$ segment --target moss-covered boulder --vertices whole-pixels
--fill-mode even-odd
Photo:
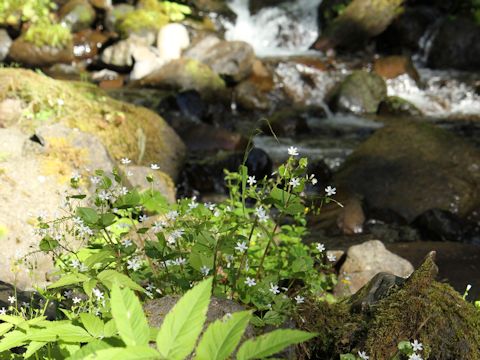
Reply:
[[[443,360],[458,359],[472,360],[480,358],[480,312],[471,304],[462,299],[461,295],[448,285],[435,281],[438,269],[434,262],[435,253],[431,252],[426,258],[423,264],[405,281],[392,275],[380,274],[353,296],[333,305],[322,303],[305,307],[305,312],[302,316],[306,329],[321,333],[310,344],[310,354],[316,354],[308,359],[337,359],[340,354],[364,351],[373,359],[390,360],[397,355],[399,342],[417,340],[423,344],[422,358],[427,359]]]
[[[378,114],[384,116],[409,116],[413,117],[422,115],[422,111],[412,103],[400,97],[396,96],[390,96],[380,103],[378,110]]]
[[[68,26],[73,32],[75,32],[89,28],[95,20],[96,14],[95,10],[88,0],[71,0],[61,7],[59,12],[59,16],[62,22]]]
[[[312,47],[318,50],[326,50],[331,48],[348,49],[358,49],[364,46],[369,39],[382,33],[395,18],[401,13],[404,0],[354,0],[343,9],[338,17],[330,23],[322,34],[315,42]]]
[[[480,205],[480,152],[476,147],[448,131],[427,123],[399,119],[379,130],[356,149],[348,158],[334,178],[334,182],[343,191],[360,195],[370,208],[393,211],[408,221],[412,221],[421,214],[430,209],[440,209],[457,213],[459,217],[464,217]]]
[[[204,96],[218,96],[225,88],[225,83],[209,66],[193,59],[178,59],[170,62],[154,72],[131,85],[135,86],[150,87],[162,89],[181,90],[181,91],[190,90],[195,90]]]
[[[0,69],[0,103],[7,100],[18,99],[23,105],[23,110],[18,118],[10,116],[11,123],[6,123],[2,126],[11,126],[16,123],[25,130],[32,131],[40,125],[59,122],[71,128],[75,128],[98,137],[106,147],[111,157],[116,160],[125,157],[129,158],[139,165],[159,164],[162,170],[175,179],[184,159],[185,153],[185,147],[181,140],[162,118],[147,109],[118,101],[109,97],[95,86],[86,83],[66,82],[54,80],[44,75],[27,70],[15,69]]]
[[[387,90],[385,82],[380,76],[374,73],[369,73],[365,71],[354,71],[351,75],[347,76],[343,82],[334,91],[330,104],[335,111],[358,113],[373,113],[377,112],[378,106],[387,97]]]

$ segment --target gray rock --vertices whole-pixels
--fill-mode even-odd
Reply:
[[[2,29],[0,29],[0,62],[4,60],[7,56],[9,52],[10,47],[12,43],[12,39],[9,36],[6,30]]]
[[[372,240],[359,245],[352,246],[348,249],[346,259],[340,270],[339,281],[335,290],[336,294],[341,296],[354,294],[380,272],[385,272],[402,277],[408,277],[414,270],[413,266],[406,260],[392,253],[386,249],[382,242],[376,240]]]
[[[374,73],[370,73],[363,71],[355,71],[345,79],[336,90],[330,105],[337,111],[357,113],[376,113],[379,105],[387,96],[387,88],[384,80],[378,75]]]
[[[94,9],[87,0],[69,0],[66,4],[62,6],[59,12],[60,17],[62,22],[70,28],[73,32],[77,32],[84,29],[88,28],[92,25],[95,20],[96,13]]]

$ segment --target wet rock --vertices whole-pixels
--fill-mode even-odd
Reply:
[[[347,301],[330,305],[323,303],[308,307],[304,311],[302,318],[306,320],[303,327],[308,330],[320,332],[316,340],[310,343],[318,359],[338,358],[339,354],[365,352],[373,359],[392,359],[397,353],[399,339],[411,340],[416,339],[425,345],[421,357],[441,360],[454,359],[477,359],[480,355],[480,314],[476,308],[448,285],[435,281],[438,269],[434,261],[435,253],[431,252],[421,266],[404,282],[396,278],[379,275]]]
[[[133,55],[132,42],[129,38],[125,40],[122,40],[113,45],[108,47],[102,52],[101,59],[103,63],[110,66],[114,69],[130,69],[133,65]]]
[[[73,40],[74,44],[73,46],[73,50],[75,58],[80,59],[89,59],[94,57],[98,55],[100,51],[103,47],[110,39],[109,34],[96,30],[87,29],[76,33]]]
[[[292,108],[278,110],[268,118],[266,123],[262,124],[261,130],[267,135],[272,135],[272,129],[276,136],[288,136],[304,134],[309,132],[310,130],[307,123],[307,119],[313,114],[322,114],[322,110],[314,107],[307,108],[305,107],[296,107]]]
[[[15,40],[10,47],[9,56],[12,60],[29,66],[49,66],[58,63],[70,63],[74,60],[73,51],[73,44],[70,44],[64,48],[57,48],[49,46],[45,46],[39,47],[31,43],[24,40],[20,37]]]
[[[70,0],[64,5],[60,8],[59,12],[59,16],[62,22],[72,30],[72,32],[77,32],[88,28],[92,25],[95,20],[96,13],[94,9],[90,4],[88,0]]]
[[[392,253],[386,249],[382,242],[376,240],[372,240],[359,245],[352,246],[348,249],[346,259],[341,268],[339,278],[338,284],[335,289],[336,294],[342,296],[353,294],[355,293],[366,284],[378,273],[385,272],[402,277],[408,277],[414,270],[413,266],[406,260]]]
[[[341,10],[344,10],[351,0],[323,0],[318,7],[317,15],[318,17],[318,25],[323,32],[328,26],[329,26],[331,22],[337,18]]]
[[[193,124],[183,129],[179,129],[179,133],[185,143],[190,151],[215,152],[219,150],[228,150],[232,151],[245,149],[248,141],[243,135],[222,128],[218,128],[205,124],[199,124],[193,125]]]
[[[183,55],[184,57],[201,61],[208,53],[209,49],[216,45],[222,41],[219,37],[213,34],[207,33],[207,34],[200,36],[194,39],[190,47],[184,51]]]
[[[442,17],[441,13],[436,7],[428,6],[407,6],[402,14],[397,17],[387,29],[386,31],[376,38],[376,46],[378,50],[387,53],[395,54],[407,52],[413,54],[420,50],[421,39],[425,34],[428,28],[432,26],[438,19]]]
[[[418,228],[424,238],[429,240],[450,241],[462,241],[466,232],[468,231],[468,226],[466,222],[451,212],[438,209],[431,209],[420,215],[412,224],[417,228]]]
[[[176,23],[172,23],[165,26],[160,29],[158,34],[156,46],[159,51],[159,56],[166,62],[180,58],[183,50],[187,48],[190,44],[190,41],[188,31],[184,25]]]
[[[229,81],[237,83],[246,78],[251,74],[255,58],[255,54],[253,48],[248,43],[241,41],[222,41],[218,42],[211,37],[206,37],[190,50],[186,52],[186,56],[200,61],[208,65],[218,74],[219,74]],[[212,44],[212,46],[207,45]]]
[[[18,123],[25,109],[25,104],[20,100],[11,98],[7,98],[0,102],[0,128],[9,127],[14,124]]]
[[[360,234],[363,232],[363,228],[365,220],[365,215],[362,206],[361,200],[357,197],[349,197],[347,201],[342,204],[343,206],[340,210],[339,214],[337,218],[337,225],[340,230],[346,235]]]
[[[115,31],[115,25],[119,20],[135,10],[135,8],[132,4],[122,3],[121,4],[117,4],[107,10],[105,18],[105,26],[108,31]]]
[[[253,15],[265,8],[277,6],[282,5],[282,3],[284,3],[288,1],[289,0],[257,0],[255,1],[251,1],[249,4],[249,9],[251,14]]]
[[[195,60],[189,59],[179,59],[170,62],[151,74],[141,79],[134,84],[136,86],[142,86],[183,91],[190,90],[195,90],[205,96],[218,96],[221,91],[225,89],[225,83],[218,75],[214,73],[210,67]]]
[[[4,61],[7,56],[9,52],[10,47],[12,43],[12,39],[9,36],[6,30],[2,29],[0,29],[0,62]]]
[[[410,222],[427,210],[438,209],[453,211],[462,218],[480,204],[480,195],[477,190],[480,183],[480,153],[478,149],[447,131],[426,123],[402,120],[395,122],[379,130],[353,152],[348,158],[334,178],[335,184],[343,191],[361,195],[370,208],[391,210]]]
[[[112,0],[89,0],[92,5],[93,6],[98,9],[107,10],[111,8],[112,6]]]
[[[385,79],[393,79],[401,75],[405,74],[407,75],[418,83],[420,82],[420,77],[410,57],[404,56],[389,56],[379,58],[374,61],[373,68],[374,72],[381,76]]]
[[[272,104],[268,95],[274,88],[274,82],[272,74],[261,61],[257,60],[253,64],[251,77],[243,81],[235,87],[234,94],[235,99],[239,106],[248,110],[267,110],[271,108]]]
[[[369,39],[382,33],[396,17],[401,9],[404,0],[375,1],[371,0],[353,0],[335,20],[331,22],[312,46],[315,49],[324,51],[333,48],[353,50],[358,49],[363,47]]]
[[[422,114],[421,110],[417,108],[414,104],[406,100],[396,96],[386,97],[386,99],[380,103],[378,110],[378,114],[384,116],[408,116],[410,117],[421,116]]]
[[[465,70],[480,70],[480,26],[466,19],[458,18],[453,20],[448,19],[442,23],[433,41],[427,60],[427,66],[440,69],[451,68]]]
[[[387,96],[387,90],[385,82],[381,77],[376,74],[363,71],[355,71],[343,81],[334,92],[333,96],[330,102],[330,107],[336,111],[358,113],[376,113],[379,105]]]
[[[161,193],[167,201],[168,203],[173,204],[176,200],[176,191],[174,182],[169,175],[160,170],[153,171],[150,167],[132,165],[134,166],[121,166],[120,168],[124,176],[124,179],[128,182],[129,186],[139,189],[141,191],[152,189]],[[153,178],[153,182],[146,181],[147,176],[151,176]],[[127,172],[131,172],[129,176],[125,176]]]

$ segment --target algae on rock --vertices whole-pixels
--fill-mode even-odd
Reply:
[[[156,163],[175,180],[185,156],[185,147],[183,143],[174,131],[160,116],[147,109],[112,99],[95,86],[87,83],[58,81],[41,74],[28,70],[5,68],[0,70],[0,103],[7,99],[20,99],[24,107],[22,115],[18,120],[18,125],[22,128],[32,131],[40,125],[59,122],[70,127],[98,136],[106,147],[111,157],[117,160],[124,157],[130,158],[139,165],[144,164]]]

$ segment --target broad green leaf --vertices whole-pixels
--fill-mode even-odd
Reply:
[[[102,266],[111,262],[115,259],[115,253],[110,247],[106,247],[104,248],[98,252],[91,255],[85,259],[84,264],[88,267],[93,267],[96,265]]]
[[[10,324],[17,325],[23,322],[25,322],[25,320],[23,317],[10,315],[0,315],[0,320]]]
[[[247,311],[244,311],[233,314],[230,319],[226,320],[221,319],[216,321],[208,327],[196,349],[196,355],[195,360],[223,360],[228,358],[234,351],[238,345],[251,317],[251,312]]]
[[[206,319],[206,315],[210,299],[210,295],[212,284],[212,278],[203,281],[187,292],[177,303],[171,311],[167,314],[158,334],[157,339],[157,346],[163,359],[172,360],[180,360],[186,358],[194,349],[197,339],[201,332]]]
[[[19,347],[23,345],[27,342],[28,338],[28,336],[22,331],[14,330],[4,335],[2,339],[0,341],[0,353],[15,347]]]
[[[95,340],[97,341],[93,341],[82,347],[76,352],[71,356],[66,359],[67,360],[82,360],[93,354],[97,353],[100,350],[108,349],[112,347],[110,345],[104,341],[100,340]]]
[[[41,348],[48,343],[46,342],[31,341],[27,347],[24,357],[26,359],[32,356],[33,355]]]
[[[10,330],[14,325],[10,323],[5,322],[0,324],[0,336],[2,336]]]
[[[291,345],[306,341],[316,336],[316,334],[298,330],[286,329],[280,329],[247,341],[241,346],[237,354],[237,360],[262,359],[274,355]]]
[[[84,282],[90,279],[89,278],[89,277],[83,274],[79,273],[72,273],[61,277],[59,280],[52,284],[48,286],[48,289],[58,288],[63,286],[72,285]]]
[[[114,283],[118,283],[118,285],[124,286],[133,290],[136,290],[144,293],[144,289],[129,277],[125,275],[114,270],[104,270],[97,276],[100,281],[106,286],[111,289]]]
[[[112,288],[111,297],[111,311],[119,334],[121,338],[127,346],[148,345],[150,331],[148,323],[143,311],[140,301],[130,289],[120,289],[117,283],[114,283]]]
[[[82,342],[88,342],[93,340],[94,338],[85,330],[82,327],[73,325],[69,323],[64,323],[52,322],[49,326],[45,328],[32,331],[28,333],[28,340],[43,342],[60,341],[75,343]]]
[[[124,348],[113,348],[101,350],[95,352],[83,358],[85,360],[150,360],[154,360],[159,358],[158,352],[154,349],[147,346],[132,346]]]
[[[59,242],[56,240],[55,240],[49,236],[47,236],[41,240],[39,246],[40,250],[47,252],[53,250],[59,246]]]
[[[132,208],[137,206],[140,205],[141,198],[137,190],[132,190],[127,194],[121,197],[114,203],[114,207],[121,209],[123,209]]]
[[[89,279],[89,280],[84,282],[83,284],[83,288],[86,295],[90,297],[91,297],[93,289],[97,286],[98,282],[96,279]]]
[[[93,336],[97,338],[103,337],[104,333],[104,324],[102,320],[98,317],[90,313],[81,313],[80,318],[85,329]]]
[[[355,355],[348,353],[350,354],[344,354],[340,355],[340,360],[355,360],[357,359]]]
[[[113,319],[104,324],[104,337],[106,338],[111,337],[117,334],[117,330],[116,325],[114,320]]]
[[[82,219],[86,224],[94,224],[99,220],[99,216],[95,210],[91,208],[83,207],[79,207],[76,211],[76,215]]]
[[[116,216],[112,213],[104,213],[106,214],[102,214],[101,217],[100,221],[102,226],[106,228],[114,223],[116,219]]]

